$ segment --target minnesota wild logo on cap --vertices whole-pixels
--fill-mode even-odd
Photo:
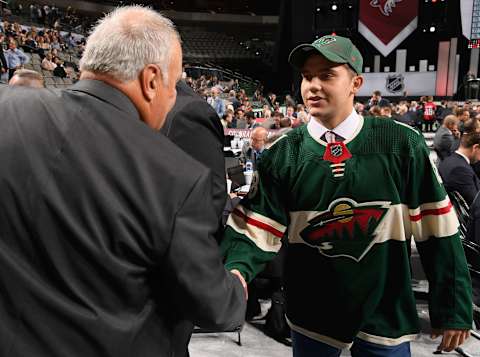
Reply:
[[[289,56],[289,61],[296,69],[301,69],[308,57],[313,54],[318,54],[323,56],[330,61],[336,63],[348,64],[357,74],[361,73],[363,65],[363,59],[361,54],[357,48],[349,38],[339,36],[327,35],[322,37],[310,44],[302,44],[293,49]]]
[[[315,42],[313,43],[320,45],[327,45],[331,43],[336,42],[336,38],[332,36],[324,36]]]

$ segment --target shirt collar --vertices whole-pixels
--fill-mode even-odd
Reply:
[[[470,159],[458,150],[454,151],[459,155],[463,157],[467,162],[470,166]]]
[[[361,121],[360,117],[353,108],[351,114],[336,127],[331,130],[322,125],[319,121],[312,117],[308,124],[308,130],[310,134],[313,138],[318,139],[322,137],[327,131],[332,131],[338,135],[342,137],[347,141],[353,138]]]

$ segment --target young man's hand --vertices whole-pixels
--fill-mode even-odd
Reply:
[[[243,287],[245,292],[245,297],[247,301],[248,299],[248,291],[247,284],[244,278],[240,272],[238,270],[234,269],[230,271],[232,272],[231,273],[237,276],[239,279]]]
[[[470,335],[470,330],[463,330],[453,329],[445,330],[433,329],[431,334],[431,338],[435,340],[438,336],[442,336],[442,340],[440,344],[437,348],[437,351],[443,351],[450,352],[464,343],[464,342]]]

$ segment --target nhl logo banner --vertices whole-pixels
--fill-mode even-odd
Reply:
[[[358,31],[384,56],[386,56],[392,51],[417,28],[418,18],[418,0],[363,0],[359,2],[360,6],[359,13],[359,22]]]

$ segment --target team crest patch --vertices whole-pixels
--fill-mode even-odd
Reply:
[[[318,40],[319,41],[315,44],[322,45],[327,45],[329,44],[337,41],[335,37],[331,36],[325,36]]]
[[[386,89],[391,93],[396,93],[401,91],[405,89],[404,79],[403,75],[399,74],[393,74],[395,75],[391,75],[387,76],[386,81]]]
[[[349,151],[344,142],[334,142],[332,143],[328,143],[324,154],[323,159],[330,162],[334,164],[339,164],[352,157],[351,153]]]
[[[342,257],[346,257],[354,260],[358,262],[366,255],[375,242],[375,230],[383,219],[390,206],[390,202],[385,202],[381,201],[358,203],[351,199],[347,198],[341,198],[332,202],[329,206],[328,210],[321,212],[309,221],[307,227],[303,229],[300,233],[301,238],[309,245],[318,249],[319,253],[325,256],[333,258]]]

